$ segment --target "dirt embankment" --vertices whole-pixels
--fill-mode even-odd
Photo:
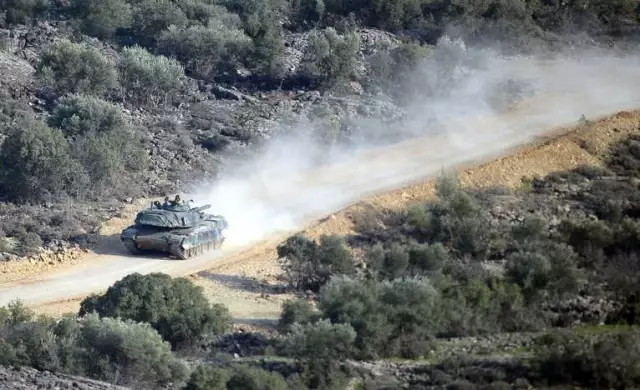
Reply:
[[[640,133],[640,111],[622,112],[597,122],[584,124],[570,130],[559,137],[541,141],[536,144],[520,148],[509,156],[463,170],[458,174],[464,186],[475,187],[505,186],[511,188],[520,187],[523,177],[543,176],[554,171],[570,169],[583,164],[600,165],[609,146],[629,134]],[[277,262],[276,247],[284,237],[276,237],[225,259],[208,270],[189,276],[195,283],[203,287],[211,301],[226,304],[240,323],[244,323],[277,318],[282,302],[292,296],[288,294],[280,294],[274,288],[281,270]],[[307,227],[306,232],[310,237],[318,237],[323,234],[335,234],[346,235],[354,232],[354,221],[359,212],[366,208],[398,210],[414,203],[432,199],[434,192],[434,184],[431,180],[368,198],[333,214],[327,218]],[[55,314],[78,310],[79,299],[36,307],[39,312]],[[104,229],[120,229],[122,221],[113,221]]]

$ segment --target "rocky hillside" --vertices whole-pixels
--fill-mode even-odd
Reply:
[[[465,47],[451,40],[442,40],[444,33],[472,44],[500,42],[503,48],[534,51],[597,45],[624,47],[633,40],[638,23],[636,1],[592,2],[587,6],[464,1],[452,8],[442,1],[410,0],[355,4],[341,1],[269,1],[239,0],[171,2],[159,4],[153,1],[41,0],[26,2],[2,1],[0,17],[0,134],[2,138],[0,193],[1,198],[0,251],[5,259],[32,254],[44,245],[54,248],[85,244],[97,227],[123,204],[139,197],[160,196],[182,190],[235,165],[235,160],[253,152],[268,138],[304,128],[325,147],[361,139],[374,140],[375,128],[393,125],[403,130],[409,104],[419,93],[422,98],[438,96],[448,90],[446,71],[452,67],[451,59]],[[507,104],[521,96],[523,89],[497,86],[495,104]],[[426,77],[416,79],[415,72],[426,67],[440,75],[437,84]],[[439,39],[447,56],[436,56]]]
[[[40,371],[29,368],[13,368],[0,366],[0,382],[4,388],[15,390],[42,390],[47,389],[70,390],[126,390],[127,388],[85,378]]]

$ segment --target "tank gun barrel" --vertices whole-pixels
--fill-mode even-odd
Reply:
[[[208,204],[205,205],[201,206],[191,209],[194,211],[198,211],[198,212],[206,210],[210,208],[212,206]]]

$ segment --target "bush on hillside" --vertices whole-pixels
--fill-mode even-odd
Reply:
[[[0,25],[6,25],[27,24],[32,21],[46,17],[50,6],[50,0],[0,0]]]
[[[49,120],[49,124],[54,127],[60,128],[66,136],[74,138],[92,133],[99,134],[115,133],[123,131],[129,126],[128,119],[121,108],[104,100],[91,96],[75,94],[71,94],[65,96],[59,100]]]
[[[34,119],[26,119],[12,127],[0,150],[0,193],[9,200],[17,202],[37,202],[45,200],[49,200],[80,187],[84,178],[77,174],[80,170],[70,155],[70,149],[66,139],[60,130],[51,128],[41,121]]]
[[[279,259],[292,285],[299,289],[316,291],[334,275],[353,275],[355,271],[352,255],[343,239],[338,236],[322,236],[319,244],[301,235],[296,235],[288,239],[285,243],[280,245],[277,250]]]
[[[357,333],[355,344],[359,357],[394,356],[416,357],[425,354],[429,339],[438,332],[441,326],[438,313],[439,293],[427,280],[398,280],[380,283],[359,281],[336,277],[323,287],[318,298],[318,306],[324,317],[335,323],[350,324]]]
[[[93,295],[85,299],[81,304],[80,315],[96,312],[101,316],[120,318],[149,323],[168,341],[175,347],[196,342],[206,335],[218,335],[228,330],[231,324],[231,318],[227,308],[218,304],[211,305],[203,294],[203,289],[184,278],[172,278],[165,274],[157,273],[142,275],[136,273],[127,276],[114,284],[102,295]]]
[[[33,117],[34,112],[26,101],[13,99],[7,92],[0,91],[0,134],[4,135],[19,121]]]
[[[140,46],[136,46],[123,49],[119,65],[119,71],[122,84],[129,99],[139,104],[151,103],[155,104],[170,101],[173,96],[179,92],[183,84],[184,76],[184,68],[178,61],[162,56],[156,56]]]
[[[354,343],[357,335],[354,329],[348,324],[333,324],[328,320],[324,319],[312,324],[295,324],[287,338],[284,347],[287,355],[295,358],[303,367],[302,379],[309,388],[334,388],[345,384],[345,376],[340,367],[340,363],[354,354]]]
[[[109,381],[114,384],[137,387],[151,387],[180,388],[189,374],[186,366],[172,355],[169,344],[163,341],[159,334],[148,325],[108,318],[101,319],[94,315],[90,315],[81,322],[70,316],[58,320],[44,316],[36,317],[34,313],[18,302],[14,302],[6,307],[0,309],[0,332],[3,336],[3,340],[0,344],[0,362],[8,365],[27,366],[39,369],[85,376],[96,379]]]
[[[640,136],[636,135],[630,135],[615,145],[610,152],[607,163],[608,168],[612,170],[616,174],[621,176],[640,177]]]
[[[90,184],[85,190],[87,196],[91,195],[100,198],[129,195],[137,195],[136,187],[130,179],[132,175],[142,170],[146,165],[148,158],[138,133],[130,124],[130,119],[124,113],[120,107],[95,97],[75,94],[63,97],[58,103],[49,121],[51,125],[60,128],[71,140],[71,149],[75,157],[83,167],[90,180]]]
[[[187,26],[189,22],[184,12],[180,7],[178,2],[157,0],[141,0],[134,3],[132,13],[132,33],[135,40],[141,45],[150,49],[155,47],[157,40],[165,30],[171,26],[182,27]]]
[[[80,330],[80,339],[78,345],[85,355],[83,360],[86,365],[85,371],[87,375],[114,383],[120,375],[125,375],[124,384],[138,386],[146,383],[158,386],[168,386],[178,389],[189,374],[187,368],[182,362],[172,355],[170,345],[162,340],[161,336],[148,324],[138,323],[129,320],[125,321],[112,318],[100,318],[96,315],[88,315],[84,320]]]
[[[228,368],[223,368],[211,365],[199,365],[192,373],[185,390],[295,390],[304,390],[304,387],[296,386],[289,386],[283,377],[278,372],[272,372],[259,368],[246,365],[235,365]]]
[[[230,374],[227,369],[209,365],[199,365],[191,374],[190,378],[184,390],[227,390],[227,383],[229,380]]]
[[[600,335],[588,334],[582,335],[566,332],[555,332],[545,336],[539,340],[538,362],[540,373],[550,385],[561,384],[577,384],[590,388],[634,388],[640,386],[640,377],[637,368],[640,363],[640,336],[637,331],[632,330],[620,332],[606,332]]]
[[[54,89],[60,94],[71,93],[81,93],[99,95],[104,95],[109,91],[117,87],[117,74],[115,64],[95,49],[82,44],[74,43],[67,40],[63,40],[53,44],[42,52],[36,70],[37,75],[45,85]]]
[[[111,39],[119,30],[129,28],[132,22],[132,9],[130,4],[124,0],[74,0],[72,7],[72,14],[77,20],[81,31],[88,35],[103,39]]]
[[[354,31],[341,36],[332,27],[321,31],[316,31],[311,35],[309,45],[305,52],[302,65],[306,72],[316,77],[320,78],[329,86],[333,86],[339,82],[348,81],[356,75],[357,58],[360,44],[359,37]]]
[[[185,64],[186,68],[204,77],[213,76],[226,70],[234,68],[249,48],[251,41],[243,32],[240,19],[236,15],[229,13],[220,7],[219,13],[211,18],[206,26],[196,25],[179,28],[173,25],[163,32],[159,40],[158,46],[161,53],[175,58]]]
[[[227,383],[227,390],[290,390],[289,386],[281,374],[245,365],[239,365],[232,370],[229,380]]]
[[[290,7],[290,18],[293,23],[293,27],[301,30],[305,30],[316,27],[322,22],[325,12],[325,0],[292,0]]]
[[[284,333],[289,332],[294,324],[304,324],[302,325],[313,323],[321,318],[321,313],[319,313],[311,303],[305,300],[288,300],[283,303],[278,326],[280,331]]]

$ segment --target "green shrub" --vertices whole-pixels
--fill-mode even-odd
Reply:
[[[135,40],[143,46],[150,48],[155,46],[157,40],[164,31],[171,26],[182,27],[188,25],[188,19],[178,3],[170,0],[141,0],[134,3],[133,9],[132,32]]]
[[[640,177],[640,136],[636,135],[630,135],[615,145],[610,152],[607,163],[608,168],[618,175],[623,176]]]
[[[379,244],[371,248],[367,254],[367,267],[377,272],[380,277],[386,279],[394,279],[405,275],[409,266],[410,258],[409,254],[406,249],[402,245],[394,243],[386,250]]]
[[[76,94],[72,94],[63,97],[59,100],[49,121],[51,126],[60,128],[66,136],[74,137],[85,135],[90,133],[103,134],[114,132],[120,132],[128,126],[127,118],[121,108],[111,103],[95,97]]]
[[[324,0],[291,0],[291,19],[295,27],[304,30],[318,26],[322,21],[325,11],[325,4]]]
[[[15,125],[18,121],[33,117],[33,111],[27,101],[14,99],[6,92],[0,91],[0,134],[7,134],[10,128]]]
[[[282,310],[279,321],[279,330],[284,333],[289,332],[294,324],[307,324],[316,322],[322,315],[314,308],[312,304],[305,300],[298,299],[296,300],[289,300],[285,301],[282,307]]]
[[[84,315],[95,311],[102,316],[120,318],[149,323],[168,341],[175,347],[197,341],[207,334],[220,334],[228,330],[231,323],[231,317],[226,307],[217,304],[211,305],[204,296],[201,287],[195,285],[186,278],[177,278],[173,279],[168,275],[157,273],[142,275],[136,273],[127,276],[110,287],[104,295],[99,296],[93,295],[85,299],[81,304],[80,315]]]
[[[285,48],[283,30],[281,26],[282,15],[287,12],[288,1],[278,0],[225,0],[224,5],[233,12],[240,15],[244,25],[244,32],[252,39],[253,43],[245,58],[245,63],[253,72],[278,77]]]
[[[130,4],[123,0],[74,0],[72,7],[74,16],[78,21],[80,30],[88,35],[104,39],[112,38],[118,30],[129,28],[132,22],[132,9]]]
[[[204,76],[214,75],[230,68],[235,67],[243,54],[247,52],[251,41],[244,33],[241,27],[241,22],[237,15],[232,14],[219,7],[218,14],[211,18],[206,26],[197,25],[179,28],[173,25],[163,32],[159,40],[158,46],[161,53],[175,58],[185,64],[187,68]]]
[[[65,134],[73,139],[71,148],[75,157],[83,166],[91,181],[91,185],[85,190],[92,190],[94,194],[99,194],[103,197],[120,195],[129,191],[135,187],[128,178],[134,173],[141,171],[145,167],[147,160],[147,155],[143,149],[139,134],[131,127],[129,119],[124,113],[120,107],[95,97],[79,95],[67,95],[60,100],[50,119],[50,124],[60,128]]]
[[[138,323],[111,318],[100,318],[94,314],[86,316],[80,329],[81,337],[80,346],[84,349],[85,357],[86,371],[90,376],[113,382],[124,372],[126,376],[123,382],[127,384],[142,384],[146,383],[161,386],[173,385],[174,388],[180,388],[180,384],[188,378],[188,371],[185,365],[172,355],[170,345],[162,340],[161,336],[148,324]]]
[[[221,368],[208,365],[199,365],[192,373],[188,382],[184,390],[227,390],[227,385],[230,375],[228,370]]]
[[[355,345],[360,355],[368,357],[377,356],[383,349],[391,333],[386,313],[382,312],[379,297],[380,286],[378,284],[361,282],[344,277],[335,277],[322,288],[318,298],[318,307],[326,318],[330,319],[332,323],[342,323],[351,325],[357,334]]]
[[[442,267],[450,261],[449,253],[442,243],[429,244],[418,244],[409,248],[409,263],[414,275],[427,274],[439,271]]]
[[[73,316],[66,316],[57,320],[43,315],[38,317],[19,302],[14,302],[0,310],[0,330],[3,340],[0,344],[0,360],[8,364],[33,367],[37,369],[86,376],[91,378],[110,381],[111,383],[139,388],[180,388],[188,375],[187,367],[172,354],[169,344],[163,341],[160,335],[147,324],[142,324],[110,318],[101,319],[94,315],[89,315],[80,322]]]
[[[330,28],[320,31],[316,31],[311,35],[309,45],[305,52],[302,65],[306,72],[317,77],[321,77],[328,86],[332,86],[339,82],[351,79],[355,74],[357,63],[357,58],[360,44],[359,37],[356,33],[352,32],[342,36],[337,33],[335,29]]]
[[[382,310],[387,317],[387,322],[391,329],[385,349],[385,356],[401,356],[405,358],[414,358],[425,355],[429,347],[428,342],[441,329],[439,308],[440,293],[433,287],[428,279],[408,279],[406,280],[397,280],[382,283],[380,294],[380,302],[383,306]]]
[[[117,87],[117,75],[115,64],[97,50],[81,44],[73,43],[67,40],[62,40],[45,49],[40,56],[40,61],[36,69],[37,76],[48,86],[55,89],[60,93],[81,93],[102,95]]]
[[[441,287],[442,291],[442,299],[440,311],[442,317],[441,336],[456,337],[504,332],[534,330],[543,327],[546,323],[536,306],[527,306],[519,286],[506,282],[494,282],[488,283],[481,280],[472,280],[461,282],[449,283]]]
[[[49,0],[0,0],[0,20],[4,25],[25,24],[36,19],[40,19],[46,17],[50,4]]]
[[[425,59],[430,51],[425,47],[415,43],[405,43],[393,48],[380,48],[368,58],[370,70],[370,83],[381,88],[389,93],[400,103],[408,103],[419,94],[424,93],[423,82],[419,82],[422,76],[419,72],[423,71]]]
[[[340,323],[351,325],[356,332],[355,346],[360,357],[395,356],[416,357],[425,353],[428,346],[429,339],[439,331],[439,292],[426,280],[415,279],[393,281],[380,283],[355,281],[344,277],[335,277],[321,289],[317,304],[325,317],[335,324]]]
[[[285,342],[285,350],[289,356],[293,357],[305,367],[302,376],[304,381],[311,388],[334,388],[340,384],[344,384],[344,374],[340,372],[340,362],[352,356],[354,351],[354,344],[357,334],[349,324],[333,324],[327,319],[311,324],[295,324]]]
[[[303,360],[312,360],[316,359],[325,360],[340,360],[350,357],[353,352],[353,346],[356,336],[354,329],[349,324],[333,324],[328,320],[324,319],[311,324],[294,324],[286,340],[285,347],[288,355]]]
[[[640,377],[637,368],[640,363],[639,335],[637,331],[626,331],[624,332],[611,332],[596,336],[587,334],[582,336],[565,332],[551,334],[542,339],[538,359],[541,373],[550,385],[561,384],[577,384],[591,388],[634,388],[640,385]]]
[[[234,368],[227,383],[227,390],[289,390],[289,386],[282,376],[276,372],[272,372],[257,368],[242,365]]]
[[[133,100],[138,103],[154,103],[165,102],[179,91],[183,84],[184,74],[184,70],[178,61],[162,56],[155,56],[143,48],[138,46],[125,48],[122,53],[119,65],[119,70],[122,84],[126,91],[128,98]]]
[[[335,274],[353,275],[355,271],[351,254],[343,239],[338,236],[321,236],[319,244],[301,235],[296,235],[289,238],[285,243],[280,245],[277,250],[279,259],[291,283],[298,289],[309,289],[315,292]]]
[[[521,286],[526,297],[534,300],[545,296],[556,297],[565,297],[576,293],[581,285],[581,274],[576,266],[577,258],[572,248],[564,244],[548,243],[540,248],[520,251],[507,256],[506,274],[511,280]]]
[[[75,175],[79,169],[69,155],[69,146],[61,131],[49,127],[43,122],[33,119],[26,119],[13,126],[0,151],[0,191],[10,199],[17,202],[36,201],[59,196],[68,190],[74,188],[74,181],[79,178]]]
[[[223,368],[206,365],[200,365],[193,372],[185,390],[289,390],[290,388],[284,378],[279,373],[245,365],[236,365],[229,368]],[[302,388],[295,388],[302,390]]]

